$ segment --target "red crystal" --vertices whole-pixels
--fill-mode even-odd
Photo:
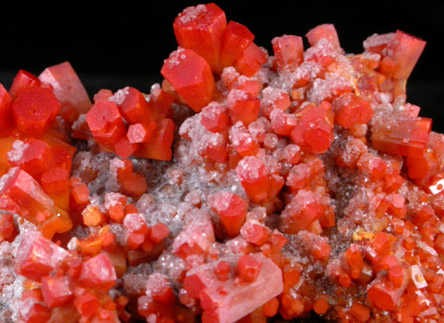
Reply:
[[[120,113],[117,104],[111,101],[99,101],[93,105],[86,115],[86,120],[95,140],[105,145],[113,145],[126,133],[126,129]]]
[[[50,240],[43,237],[37,232],[29,232],[28,237],[21,242],[15,261],[15,270],[21,275],[33,280],[40,281],[41,278],[48,275],[60,265],[66,258],[70,256],[69,252],[67,251]]]
[[[6,136],[10,133],[12,124],[11,105],[12,107],[12,98],[9,92],[6,90],[2,84],[0,84],[0,137]]]
[[[251,32],[247,27],[243,25],[233,21],[229,21],[224,31],[222,38],[220,54],[219,70],[225,68],[223,67],[232,66],[239,56],[241,56],[243,51],[253,42],[254,36]]]
[[[333,125],[329,119],[328,112],[321,106],[308,105],[301,112],[297,114],[298,118],[295,126],[291,132],[290,135],[291,140],[296,144],[306,149],[310,152],[317,153],[325,153],[330,146],[333,139]]]
[[[199,292],[193,291],[191,295],[198,295],[204,311],[203,321],[211,322],[211,320],[220,321],[226,320],[233,322],[241,318],[252,311],[261,304],[263,304],[279,294],[282,290],[282,278],[280,269],[269,259],[259,254],[249,256],[262,263],[255,280],[249,283],[239,284],[233,278],[226,281],[215,279],[215,274],[212,269],[213,263],[199,266],[194,269],[189,271],[185,280],[193,281],[193,288],[197,287],[194,282],[200,282]],[[254,298],[247,296],[255,294]],[[190,286],[189,283],[184,286]]]
[[[9,155],[9,161],[12,166],[18,166],[36,179],[39,180],[42,175],[47,171],[55,167],[55,162],[53,154],[49,145],[45,142],[41,140],[33,138],[31,138],[21,143],[17,152]],[[15,152],[14,150],[11,152]]]
[[[12,105],[12,115],[16,126],[19,131],[25,135],[36,136],[42,136],[47,131],[54,121],[60,110],[61,106],[59,102],[51,89],[46,87],[33,86],[29,86],[22,89],[19,96],[14,101]]]
[[[86,287],[93,287],[108,290],[114,285],[117,278],[114,268],[111,262],[106,254],[102,253],[92,258],[91,258],[83,263],[81,269],[78,279],[79,283]],[[97,268],[101,268],[98,272]]]
[[[257,203],[263,202],[268,196],[269,182],[267,171],[265,166],[261,160],[256,157],[252,156],[247,156],[240,161],[236,168],[236,171],[242,185],[250,199],[254,202]]]
[[[215,87],[213,75],[210,67],[206,61],[200,56],[190,49],[180,49],[171,54],[171,55],[165,62],[161,70],[161,73],[166,80],[168,80],[180,96],[194,111],[199,112],[204,107],[212,101],[213,94]]]
[[[71,302],[74,296],[73,284],[70,278],[66,276],[55,277],[47,276],[41,279],[42,287],[41,285],[42,294],[45,304],[50,308],[58,307],[65,304]]]
[[[421,157],[426,149],[432,122],[430,118],[418,118],[414,120],[394,120],[389,124],[379,126],[373,130],[371,138],[373,148],[383,152],[410,157]]]
[[[324,39],[325,39],[333,45],[338,48],[340,48],[340,46],[338,36],[334,25],[332,24],[322,24],[310,30],[306,35],[307,38],[309,42],[312,46],[316,44],[319,40]]]
[[[237,236],[242,225],[244,223],[247,212],[247,203],[238,195],[227,192],[218,192],[208,197],[208,203],[211,208],[218,216],[227,233],[231,237]]]
[[[335,100],[333,104],[336,110],[335,113],[335,122],[344,128],[349,129],[353,126],[357,124],[367,124],[371,119],[373,115],[373,110],[368,102],[355,95],[351,93],[345,93]]]
[[[203,57],[214,71],[219,70],[219,60],[222,43],[222,38],[227,24],[224,11],[214,3],[200,5],[187,7],[183,12],[178,15],[174,21],[173,27],[175,36],[179,46],[195,51],[199,56]]]
[[[230,121],[227,109],[223,105],[215,104],[206,106],[202,111],[201,116],[201,123],[208,131],[215,132],[221,132],[227,129],[230,125]]]
[[[87,93],[79,77],[69,62],[67,61],[62,63],[46,68],[38,77],[41,82],[45,84],[49,84],[52,86],[55,95],[61,104],[61,110],[60,112],[66,121],[72,123],[79,117],[79,115],[87,112],[91,106],[91,102]],[[66,117],[69,113],[73,113],[72,117]]]
[[[302,63],[303,59],[303,54],[304,50],[303,45],[303,41],[302,37],[293,35],[285,35],[278,37],[272,39],[272,45],[278,68],[282,70],[286,69],[293,70]]]
[[[249,255],[244,255],[239,258],[237,268],[237,273],[242,280],[246,282],[252,282],[256,279],[259,274],[260,270],[261,272],[262,263],[260,260],[253,256]]]
[[[148,124],[153,121],[152,111],[152,107],[149,105],[144,96],[138,89],[132,87],[128,87],[121,90],[123,92],[119,98],[118,108],[121,114],[125,119],[128,123],[132,124],[136,123],[141,122]]]
[[[241,56],[237,59],[234,65],[237,70],[242,74],[248,77],[255,75],[258,72],[262,65],[266,63],[268,57],[268,53],[262,48],[258,46],[254,43],[251,43],[243,52]]]
[[[171,160],[172,156],[172,145],[174,137],[174,132],[176,128],[174,121],[172,119],[166,118],[161,121],[157,126],[153,134],[151,139],[146,142],[140,144],[140,148],[135,152],[134,156],[139,157],[163,161],[167,161]]]
[[[11,96],[14,100],[21,94],[22,90],[30,86],[41,86],[41,82],[38,77],[27,71],[20,69],[22,70],[19,70],[15,77],[9,90],[9,92]]]

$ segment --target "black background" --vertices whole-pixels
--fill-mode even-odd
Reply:
[[[90,96],[102,88],[114,90],[127,86],[133,86],[147,93],[152,83],[161,81],[160,70],[164,59],[177,47],[172,28],[173,20],[185,7],[202,3],[198,1],[153,1],[137,2],[128,0],[117,4],[93,1],[87,3],[77,2],[60,2],[58,6],[40,2],[2,9],[0,20],[0,82],[8,89],[18,69],[24,69],[38,75],[45,67],[69,60],[84,83]],[[421,115],[434,118],[433,129],[442,132],[444,128],[444,78],[443,53],[440,47],[443,40],[444,22],[444,1],[382,1],[378,0],[364,1],[328,1],[304,0],[283,1],[276,0],[262,3],[256,1],[216,2],[225,12],[228,20],[234,20],[247,26],[256,36],[255,42],[271,51],[271,38],[285,34],[304,35],[312,28],[322,23],[334,23],[342,46],[347,53],[358,53],[362,51],[362,42],[373,33],[387,33],[400,29],[427,41],[426,47],[408,83],[408,101],[422,107]]]

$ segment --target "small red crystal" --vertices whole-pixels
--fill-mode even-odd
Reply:
[[[303,54],[304,50],[303,45],[303,41],[302,37],[293,35],[284,35],[282,36],[273,38],[272,45],[278,68],[282,70],[286,69],[293,70],[302,63],[303,59]]]
[[[233,21],[229,21],[223,34],[222,38],[220,56],[220,64],[219,69],[223,69],[223,68],[228,66],[232,66],[237,59],[242,53],[254,40],[254,36],[251,32],[247,27],[243,25]]]
[[[247,156],[242,159],[237,166],[236,171],[241,183],[250,199],[254,202],[257,203],[263,202],[268,196],[269,182],[267,171],[262,161],[256,157],[252,156]]]
[[[115,102],[109,101],[99,101],[93,105],[86,115],[86,120],[95,140],[105,145],[113,145],[126,133],[126,129],[117,105]]]
[[[239,195],[226,192],[219,192],[209,196],[208,201],[209,205],[214,212],[218,215],[221,222],[230,237],[234,237],[237,236],[242,225],[244,223],[247,212],[247,204]]]

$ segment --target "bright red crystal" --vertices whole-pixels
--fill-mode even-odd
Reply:
[[[61,109],[60,114],[64,119],[66,121],[72,123],[79,117],[79,115],[87,112],[91,106],[91,101],[79,77],[69,62],[68,61],[46,68],[38,77],[42,83],[50,84],[54,90],[55,95],[61,104]]]
[[[6,241],[11,239],[15,231],[12,214],[8,213],[4,213],[0,214],[0,242]]]
[[[5,176],[5,181],[0,189],[0,195],[4,195],[15,201],[25,212],[20,212],[24,218],[38,226],[38,227],[45,237],[52,238],[55,233],[62,233],[71,230],[73,226],[70,216],[67,212],[57,207],[54,202],[44,191],[37,181],[24,171],[14,166]]]
[[[269,181],[268,176],[266,168],[264,164],[259,158],[252,156],[247,156],[240,161],[236,168],[236,171],[240,181],[248,196],[253,202],[258,203],[262,202],[268,197]]]
[[[230,237],[234,237],[238,235],[241,227],[245,219],[247,212],[247,203],[238,195],[227,192],[218,192],[208,197],[208,201],[209,205],[213,211],[218,215],[221,222],[227,233]]]
[[[127,87],[122,90],[122,97],[119,97],[119,101],[118,105],[120,113],[125,119],[128,123],[132,124],[140,122],[143,122],[147,124],[152,121],[152,108],[146,100],[142,93],[138,89],[131,87]]]
[[[32,299],[28,299],[23,301],[21,306],[19,310],[22,322],[31,323],[46,322],[50,319],[51,315],[51,311],[47,307],[40,303]]]
[[[109,101],[99,101],[93,105],[86,115],[86,120],[95,140],[100,143],[106,146],[112,147],[126,132],[124,123],[118,107],[116,103]]]
[[[57,193],[66,192],[69,188],[69,172],[64,168],[58,167],[54,167],[43,173],[40,179],[42,186],[47,193],[51,195],[51,193]]]
[[[230,124],[230,120],[227,108],[222,105],[218,104],[210,104],[203,109],[201,115],[201,123],[208,131],[215,132],[221,132],[227,129]]]
[[[153,122],[148,124],[142,123],[135,123],[129,126],[128,128],[127,137],[129,142],[133,144],[135,144],[147,142],[153,137],[157,124]]]
[[[237,59],[234,65],[239,72],[244,75],[248,77],[252,76],[257,73],[262,65],[267,62],[268,55],[264,49],[258,46],[254,43],[251,43],[243,52],[241,56]]]
[[[205,59],[213,70],[218,70],[220,53],[222,45],[222,39],[227,24],[224,11],[213,2],[208,4],[203,4],[188,7],[176,17],[173,25],[174,31],[178,45],[184,48],[192,50]]]
[[[158,124],[150,140],[141,144],[140,148],[136,151],[135,156],[145,158],[163,161],[167,161],[171,160],[172,156],[172,151],[171,147],[174,139],[174,132],[176,128],[175,124],[173,120],[168,118],[165,118]]]
[[[256,279],[259,274],[260,270],[261,272],[262,263],[260,260],[253,256],[249,255],[244,255],[239,258],[237,266],[237,273],[238,275],[243,281],[248,282],[252,282]]]
[[[254,40],[254,36],[247,27],[243,25],[233,21],[229,21],[224,31],[222,38],[220,56],[219,69],[222,69],[226,67],[231,66],[234,64],[238,57],[240,57],[243,52]]]
[[[278,68],[282,70],[286,68],[290,70],[294,70],[297,66],[301,64],[303,60],[303,54],[304,50],[302,37],[293,35],[282,35],[284,36],[277,37],[272,40],[272,45]]]
[[[12,146],[18,145],[17,149],[10,152],[9,156],[9,161],[12,166],[18,166],[38,180],[47,171],[55,167],[55,161],[51,150],[48,144],[40,139],[31,138],[23,142],[17,142]]]
[[[50,276],[46,276],[41,279],[41,286],[42,294],[45,304],[50,308],[58,307],[72,301],[74,295],[73,284],[69,276],[52,277]]]
[[[371,119],[373,115],[373,110],[368,102],[355,95],[351,93],[345,93],[335,100],[333,104],[336,110],[335,113],[335,122],[341,126],[346,129],[350,129],[357,124],[367,124]]]
[[[12,107],[12,115],[17,128],[23,135],[38,136],[42,136],[49,128],[60,111],[61,105],[51,89],[46,87],[34,86],[27,86],[20,91],[20,93],[14,101]]]
[[[146,294],[151,297],[152,297],[153,301],[161,303],[167,305],[172,305],[175,301],[175,296],[172,288],[166,276],[158,273],[153,273],[155,274],[150,275],[146,283]]]
[[[84,286],[88,287],[92,287],[101,289],[108,290],[114,285],[117,278],[114,268],[109,258],[106,254],[102,253],[92,258],[91,258],[83,263],[80,272],[78,279],[79,283]]]
[[[267,242],[271,233],[270,229],[266,226],[259,223],[255,223],[254,221],[247,221],[242,227],[240,230],[241,235],[243,236],[245,240],[255,245],[261,246]]]
[[[122,136],[114,145],[114,151],[116,155],[123,158],[127,158],[131,156],[138,150],[139,146],[137,143],[135,143],[131,142],[127,136]]]
[[[340,46],[338,36],[335,28],[333,24],[322,24],[310,30],[306,35],[307,38],[309,42],[312,46],[316,44],[319,40],[324,39],[333,44],[336,48],[340,48]]]
[[[11,96],[14,100],[19,96],[23,89],[24,89],[29,86],[41,86],[41,82],[38,77],[27,71],[23,70],[19,70],[15,77],[9,90],[9,92]]]
[[[412,120],[394,120],[388,124],[379,126],[373,130],[371,138],[372,143],[372,147],[380,151],[410,157],[421,157],[426,149],[430,131],[431,131],[432,120],[428,118],[419,118]]]
[[[211,221],[204,215],[200,215],[192,222],[187,224],[181,232],[175,239],[172,246],[172,251],[178,256],[183,259],[187,259],[187,257],[195,255],[207,255],[211,250],[215,239],[214,230]]]
[[[69,252],[56,244],[50,240],[43,237],[37,232],[29,232],[28,237],[21,242],[15,261],[15,268],[18,273],[30,279],[38,281],[43,277],[48,275],[59,266],[60,266],[65,259],[70,256]]]
[[[179,49],[173,53],[165,62],[161,70],[161,73],[165,78],[172,85],[179,95],[194,111],[199,112],[204,107],[212,101],[212,98],[215,87],[213,74],[210,67],[206,61],[192,50],[188,49]]]
[[[91,292],[83,288],[79,287],[75,291],[75,297],[73,303],[77,310],[82,316],[87,317],[91,316],[99,310],[100,306],[100,302],[98,298]]]
[[[11,111],[12,99],[10,94],[0,83],[0,137],[2,137],[6,135],[8,135],[11,130],[12,122],[12,118]]]
[[[237,283],[235,278],[223,281],[217,279],[212,268],[215,264],[213,263],[202,265],[188,272],[184,283],[186,289],[190,289],[190,295],[195,295],[199,297],[202,306],[204,310],[203,319],[204,322],[234,322],[279,294],[282,290],[282,277],[280,269],[269,259],[260,254],[248,255],[246,259],[250,257],[255,260],[246,260],[247,262],[255,264],[253,270],[244,268],[247,264],[239,264],[245,270],[252,275],[246,274],[250,278],[255,276],[253,281],[242,283]],[[255,294],[255,298],[250,296]]]
[[[238,93],[235,91],[231,91],[228,97],[228,101],[230,112],[231,119],[234,124],[239,121],[240,121],[247,126],[253,122],[256,121],[259,116],[260,108],[260,100],[257,98],[251,97],[246,93],[241,91]],[[230,95],[233,94],[233,96]]]
[[[286,207],[281,215],[282,224],[281,226],[281,230],[287,233],[296,233],[307,228],[311,224],[322,216],[325,211],[324,206],[319,203],[315,194],[310,191],[301,189],[297,193]]]
[[[379,282],[375,281],[370,287],[369,285],[368,293],[368,297],[371,302],[378,308],[385,310],[391,310],[395,309],[398,304],[400,298],[405,289],[405,285],[400,287],[396,288],[389,282],[385,280]]]
[[[290,137],[293,142],[313,153],[325,153],[330,146],[333,140],[333,124],[329,113],[330,111],[321,106],[308,105],[304,108],[296,115],[298,118],[295,126],[291,132]]]
[[[321,24],[308,31],[305,37],[285,34],[271,40],[272,54],[258,44],[248,27],[227,19],[223,10],[214,3],[186,7],[174,20],[173,29],[178,44],[164,62],[160,72],[161,82],[146,90],[127,86],[116,91],[101,89],[90,97],[69,61],[48,67],[38,76],[19,69],[9,90],[0,83],[0,321],[85,323],[150,322],[239,322],[293,321],[314,314],[331,322],[443,322],[444,282],[444,135],[431,131],[432,119],[420,116],[420,107],[407,102],[406,83],[426,43],[402,31],[367,37],[362,54],[344,53],[334,24]]]

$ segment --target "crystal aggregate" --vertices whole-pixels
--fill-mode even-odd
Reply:
[[[420,116],[420,107],[407,102],[406,83],[425,46],[425,41],[402,31],[372,35],[364,41],[362,54],[346,54],[333,24],[322,24],[308,31],[305,36],[283,35],[271,40],[272,53],[259,45],[248,27],[230,20],[215,2],[186,7],[174,20],[173,29],[177,44],[159,71],[163,81],[144,91],[128,86],[114,92],[103,88],[90,98],[72,65],[67,61],[45,68],[39,76],[24,70],[18,71],[9,90],[0,85],[0,319],[5,322],[37,323],[42,322],[266,322],[272,319],[289,320],[315,315],[337,322],[441,322],[444,318],[444,135],[432,131],[432,119]]]

